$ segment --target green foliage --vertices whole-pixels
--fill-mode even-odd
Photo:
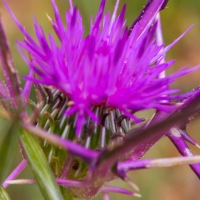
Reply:
[[[28,161],[37,182],[40,187],[41,192],[46,200],[62,200],[63,198],[60,190],[55,180],[55,178],[53,174],[45,156],[36,138],[32,135],[23,130],[20,134],[20,139],[26,155],[26,157]]]

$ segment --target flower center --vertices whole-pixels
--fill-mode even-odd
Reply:
[[[92,108],[92,110],[100,120],[99,124],[86,116],[84,124],[81,131],[81,137],[79,138],[76,137],[76,121],[77,117],[76,114],[70,115],[71,116],[66,115],[66,110],[71,106],[73,106],[73,102],[63,93],[55,89],[44,87],[40,85],[36,85],[37,89],[37,93],[39,101],[38,105],[40,108],[40,114],[36,121],[36,125],[44,129],[48,132],[56,134],[63,138],[67,139],[86,147],[87,148],[99,151],[105,148],[111,149],[119,145],[132,126],[132,122],[124,115],[123,115],[119,109],[105,108],[102,104]],[[57,178],[64,178],[76,180],[84,180],[88,173],[88,164],[84,161],[77,157],[73,156],[64,150],[53,146],[44,141],[40,140],[43,149],[52,169],[54,173]],[[73,187],[69,190],[73,193]],[[100,188],[102,183],[98,183]]]

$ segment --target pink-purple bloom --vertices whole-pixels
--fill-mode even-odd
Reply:
[[[170,85],[179,77],[196,69],[183,69],[177,73],[160,78],[160,74],[173,65],[174,61],[160,62],[172,45],[164,48],[164,44],[157,44],[156,31],[158,25],[155,17],[157,13],[152,13],[144,27],[141,30],[141,25],[138,21],[130,31],[126,25],[124,17],[126,6],[123,7],[119,15],[116,17],[117,5],[112,16],[110,13],[104,14],[104,9],[106,1],[104,0],[101,4],[95,19],[91,19],[89,34],[84,38],[84,26],[82,23],[82,18],[76,7],[71,6],[70,10],[66,14],[66,25],[64,25],[55,2],[52,0],[55,16],[55,21],[51,21],[53,27],[56,34],[60,41],[59,45],[50,32],[46,38],[43,28],[35,21],[34,25],[38,42],[34,40],[27,32],[23,26],[16,22],[23,33],[25,37],[24,41],[17,43],[31,55],[31,60],[25,59],[29,66],[37,75],[37,77],[26,77],[36,83],[56,88],[67,96],[71,104],[67,109],[65,114],[69,116],[76,115],[77,136],[80,137],[82,131],[82,127],[86,122],[87,118],[99,123],[100,121],[99,117],[95,114],[96,108],[102,106],[106,109],[118,109],[127,117],[138,123],[140,120],[135,117],[135,112],[147,109],[155,109],[161,111],[170,112],[176,109],[176,103],[189,94],[178,95],[179,89],[172,89]],[[159,4],[157,11],[161,8]],[[21,54],[25,57],[24,53]]]
[[[35,18],[34,24],[37,41],[34,40],[16,18],[8,6],[7,6],[15,22],[25,37],[24,41],[18,43],[19,50],[30,70],[29,74],[25,78],[27,82],[22,93],[25,105],[29,95],[32,82],[35,86],[38,99],[36,113],[37,118],[31,123],[24,120],[22,124],[25,129],[45,140],[45,142],[41,141],[41,145],[59,185],[63,185],[76,196],[84,198],[93,196],[100,192],[104,194],[104,199],[108,199],[107,195],[111,192],[117,192],[129,195],[138,195],[125,189],[108,186],[104,184],[117,176],[125,180],[137,189],[128,179],[126,173],[130,170],[155,167],[158,161],[150,160],[139,160],[163,135],[167,135],[177,147],[181,154],[186,157],[192,155],[185,141],[198,145],[185,131],[184,122],[166,131],[167,125],[154,137],[148,136],[143,140],[138,135],[149,131],[151,126],[169,117],[172,113],[180,111],[185,102],[194,95],[198,95],[198,89],[181,95],[179,89],[175,89],[171,86],[176,79],[197,69],[200,66],[190,69],[184,68],[177,72],[169,75],[165,74],[166,70],[173,65],[174,61],[166,61],[165,56],[168,50],[185,35],[186,31],[170,45],[165,46],[162,40],[159,13],[165,6],[167,2],[163,0],[157,1],[149,0],[139,16],[129,29],[126,25],[125,17],[126,4],[117,16],[119,0],[117,0],[113,13],[105,13],[104,8],[107,0],[102,0],[96,17],[90,20],[90,28],[89,33],[85,34],[82,18],[77,8],[73,6],[72,1],[69,0],[70,9],[66,14],[65,24],[63,23],[55,2],[52,0],[55,17],[55,21],[48,16],[57,38],[51,33],[46,36],[42,27]],[[25,155],[24,159],[3,184],[5,188],[27,165]],[[152,121],[137,117],[137,111],[155,109],[155,115]],[[198,164],[191,166],[195,173],[200,177],[200,168]],[[135,140],[143,143],[132,142],[135,146],[131,149],[128,140],[132,141],[135,136]],[[179,161],[159,160],[160,166],[162,162],[171,163]],[[106,167],[101,162],[111,157]],[[64,149],[56,149],[49,144],[56,145]],[[193,159],[186,162],[192,164],[198,161]],[[34,183],[34,180],[28,180],[28,183]],[[127,149],[125,146],[127,141]]]

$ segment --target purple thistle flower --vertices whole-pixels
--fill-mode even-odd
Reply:
[[[163,135],[167,135],[184,157],[193,156],[185,141],[198,145],[186,132],[181,125],[185,124],[176,118],[184,111],[188,113],[185,118],[188,123],[188,118],[194,110],[189,112],[186,107],[193,103],[192,97],[199,98],[198,89],[181,95],[179,89],[172,89],[171,85],[179,77],[196,70],[200,66],[190,69],[183,69],[171,75],[166,75],[165,71],[173,65],[174,61],[165,61],[165,55],[169,49],[183,37],[190,28],[186,31],[170,45],[165,47],[162,38],[160,23],[158,13],[164,8],[168,1],[164,0],[157,1],[149,0],[141,13],[130,28],[127,27],[124,19],[126,4],[117,17],[119,0],[117,1],[112,15],[104,12],[106,0],[102,0],[96,18],[91,20],[89,33],[85,36],[82,18],[77,8],[73,6],[72,1],[69,0],[70,9],[66,14],[66,24],[63,23],[55,2],[52,0],[55,17],[55,21],[48,17],[57,36],[56,40],[51,33],[46,37],[43,29],[35,18],[34,24],[37,41],[34,40],[16,18],[8,6],[7,7],[15,22],[25,37],[24,41],[18,43],[20,52],[30,69],[29,74],[25,77],[27,81],[21,95],[25,106],[29,97],[32,82],[34,83],[38,100],[35,112],[26,121],[23,117],[22,126],[27,131],[33,133],[41,139],[40,144],[55,176],[58,184],[64,186],[73,193],[74,197],[89,198],[101,191],[104,195],[104,199],[108,199],[108,193],[117,192],[138,197],[138,194],[119,188],[104,184],[117,176],[127,181],[132,187],[137,188],[127,177],[126,173],[131,170],[155,167],[171,166],[179,163],[190,164],[195,173],[200,177],[199,162],[199,157],[169,159],[161,160],[139,160]],[[18,183],[15,179],[27,165],[26,155],[22,155],[24,159],[5,181],[3,185],[5,187],[12,183]],[[137,112],[151,109],[155,109],[155,115],[151,121],[137,117]],[[34,184],[34,179],[21,180],[21,183]],[[174,134],[178,132],[180,137]],[[22,143],[21,148],[25,148]],[[171,128],[172,124],[176,126]]]
[[[179,102],[183,97],[187,97],[190,94],[177,95],[178,89],[171,89],[170,86],[177,78],[196,69],[183,69],[177,73],[160,78],[160,74],[173,65],[174,61],[162,62],[158,62],[165,54],[171,46],[164,48],[164,44],[156,44],[156,35],[157,23],[155,20],[156,12],[147,18],[148,22],[143,25],[139,22],[132,26],[131,33],[124,23],[125,5],[117,18],[116,15],[118,4],[116,6],[113,15],[108,14],[104,14],[105,0],[102,1],[94,22],[91,19],[90,31],[88,35],[84,38],[84,27],[82,23],[82,18],[78,10],[71,5],[70,11],[66,13],[66,28],[63,24],[56,5],[52,0],[55,16],[55,21],[51,20],[54,30],[60,40],[59,45],[50,33],[46,39],[43,29],[36,20],[34,24],[36,34],[38,41],[34,41],[32,38],[13,16],[17,24],[25,36],[25,41],[17,43],[31,55],[31,60],[25,59],[30,67],[38,76],[34,78],[29,76],[26,78],[36,83],[52,87],[57,89],[66,95],[70,104],[66,110],[65,114],[69,116],[75,116],[76,132],[77,137],[81,137],[82,129],[89,118],[96,123],[100,123],[101,117],[97,112],[98,108],[103,107],[104,110],[118,110],[136,123],[142,121],[134,116],[135,112],[147,109],[155,109],[159,111],[170,112],[176,109],[177,106],[175,102]],[[162,4],[154,8],[158,12]],[[147,8],[151,4],[149,0]],[[24,52],[21,56],[25,57]]]

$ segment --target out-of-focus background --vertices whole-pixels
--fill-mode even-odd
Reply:
[[[190,31],[167,55],[167,59],[176,59],[175,65],[167,72],[170,73],[176,71],[182,67],[187,66],[191,67],[200,64],[200,1],[196,0],[170,0],[167,7],[161,14],[165,44],[169,44],[182,33],[193,23],[194,27]],[[143,170],[130,173],[130,177],[140,188],[143,200],[191,200],[199,200],[200,182],[188,166],[185,166],[172,168]],[[46,32],[52,31],[50,24],[46,17],[47,12],[53,19],[53,14],[50,0],[7,0],[15,14],[28,31],[34,35],[33,21],[32,20],[35,15],[44,28]],[[4,26],[14,58],[17,67],[21,75],[25,75],[28,69],[20,57],[16,49],[16,40],[22,40],[23,37],[6,10],[2,1],[0,1],[0,11]],[[9,193],[13,200],[42,200],[42,197],[37,186],[17,186],[8,187]],[[154,158],[179,156],[177,151],[167,138],[163,138],[159,143],[155,145],[149,153],[144,157],[150,157]],[[82,14],[86,28],[87,34],[90,14],[94,16],[98,8],[100,0],[73,0],[74,4],[78,6]],[[177,80],[173,87],[179,87],[184,91],[188,91],[200,85],[200,71],[195,72]],[[128,26],[132,23],[146,2],[145,0],[121,0],[121,7],[125,2],[127,5],[127,11],[126,16]],[[200,143],[200,119],[188,126],[188,130],[195,139]],[[64,19],[64,13],[69,9],[68,0],[57,0],[58,7],[60,8],[60,12]],[[0,144],[8,125],[4,120],[0,120]],[[107,0],[106,11],[112,11],[116,0]],[[111,200],[132,199],[132,197],[127,197],[123,195],[113,194]],[[20,155],[16,146],[16,155],[13,161],[13,168],[19,161]],[[112,184],[129,188],[126,184],[120,181],[114,181]],[[198,149],[191,147],[196,154],[200,153]],[[28,169],[23,175],[31,176]],[[100,196],[95,199],[100,199]]]

